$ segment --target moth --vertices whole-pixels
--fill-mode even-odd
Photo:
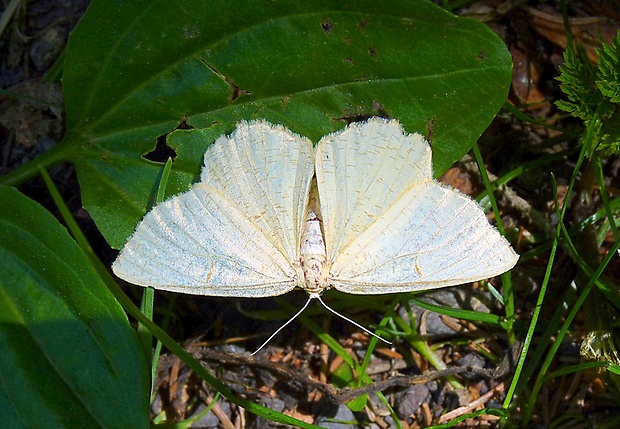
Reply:
[[[239,122],[232,135],[219,137],[206,151],[200,180],[187,191],[155,206],[138,225],[113,264],[114,274],[128,282],[163,290],[202,295],[237,297],[266,297],[284,294],[297,287],[308,292],[309,298],[301,312],[313,298],[318,299],[330,287],[349,294],[380,294],[425,290],[461,284],[499,275],[515,266],[518,257],[508,241],[489,222],[484,212],[473,200],[454,189],[441,184],[432,178],[431,148],[421,135],[406,133],[398,122],[375,117],[360,123],[352,123],[343,130],[324,136],[315,147],[310,140],[266,121]]]

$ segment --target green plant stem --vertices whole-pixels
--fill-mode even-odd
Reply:
[[[151,398],[154,398],[154,382],[156,374],[156,370],[161,348],[161,342],[158,341],[154,351],[152,347],[153,341],[153,337],[150,331],[141,324],[138,324],[137,333],[140,338],[147,355],[148,360],[151,364]],[[147,318],[152,321],[154,312],[155,289],[151,287],[146,287],[143,292],[140,309]],[[159,204],[164,200],[165,192],[172,166],[172,159],[169,157],[164,166],[158,187],[155,204]]]
[[[521,374],[523,370],[531,342],[533,338],[546,293],[558,244],[558,235],[554,239],[544,277],[537,300],[525,338],[523,346],[516,366],[514,375],[506,395],[502,406],[504,410],[508,409],[513,399],[515,391],[521,379]]]
[[[507,323],[507,333],[509,344],[513,344],[516,339],[513,327],[515,317],[514,294],[512,286],[510,271],[501,275],[503,288],[504,305]],[[497,227],[500,233],[504,234],[503,225],[497,203],[491,192],[492,187],[486,169],[478,144],[476,142],[473,147],[473,152],[479,167],[480,174],[487,190],[489,197],[495,216]]]
[[[609,226],[611,230],[615,241],[620,241],[620,234],[616,225],[614,218],[614,213],[611,207],[611,203],[609,199],[609,194],[606,187],[604,175],[602,166],[601,161],[597,153],[595,152],[592,157],[592,160],[595,168],[595,172],[600,189],[600,193],[603,205],[604,210],[608,220]]]
[[[409,318],[409,324],[401,316],[395,316],[394,320],[398,327],[402,329],[406,336],[406,339],[415,350],[427,359],[432,366],[439,371],[447,369],[446,365],[433,351],[427,341],[423,339],[418,332],[414,316],[409,307],[408,304],[405,304]],[[463,389],[465,388],[454,375],[449,375],[445,378],[455,390]]]
[[[50,167],[59,163],[68,161],[68,152],[64,150],[68,145],[61,142],[58,145],[48,151],[43,153],[33,160],[18,168],[1,177],[0,178],[0,185],[16,186],[33,177],[39,174],[42,170],[46,170]]]

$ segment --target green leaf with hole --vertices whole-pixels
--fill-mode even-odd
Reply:
[[[12,188],[0,186],[0,315],[0,419],[2,427],[13,428],[53,427],[58,428],[147,428],[149,423],[148,394],[149,390],[148,373],[144,355],[124,312],[101,281],[87,257],[64,229],[48,211]]]
[[[37,162],[46,166],[62,160],[76,163],[84,204],[111,245],[120,248],[152,202],[162,165],[147,158],[163,161],[162,152],[176,155],[168,190],[169,194],[181,192],[197,179],[205,149],[218,135],[231,132],[240,119],[264,118],[317,141],[324,134],[343,128],[347,122],[375,115],[398,118],[408,132],[420,132],[432,139],[435,174],[441,173],[470,149],[503,104],[511,81],[511,60],[503,41],[481,22],[454,16],[427,1],[323,0],[266,2],[262,1],[188,0],[178,2],[142,0],[121,3],[95,0],[72,34],[68,45],[63,80],[67,117],[67,134],[64,142]],[[180,125],[207,129],[203,141],[196,145],[166,147],[163,137]],[[159,151],[145,158],[155,147],[159,137]],[[17,172],[11,179],[16,182],[21,173]]]

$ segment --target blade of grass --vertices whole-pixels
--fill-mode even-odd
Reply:
[[[556,302],[556,308],[551,318],[545,323],[543,333],[538,338],[537,346],[532,349],[530,347],[531,353],[527,356],[528,360],[524,363],[523,367],[517,366],[515,373],[515,377],[520,380],[529,380],[533,378],[533,375],[536,371],[547,350],[547,345],[551,343],[557,332],[560,328],[562,322],[569,307],[569,303],[573,302],[577,292],[576,286],[573,281],[563,295]],[[527,388],[526,382],[518,384],[514,393],[518,396],[522,396]],[[534,335],[528,331],[526,339],[532,340]],[[543,281],[543,285],[548,284]],[[528,342],[528,348],[531,343]],[[538,318],[538,313],[535,317]]]
[[[409,304],[405,302],[403,305],[405,306],[409,320],[408,322],[398,315],[394,316],[394,321],[398,327],[402,330],[404,334],[403,338],[419,353],[426,358],[431,365],[439,371],[447,369],[447,365],[435,354],[426,340],[419,334],[413,313]],[[463,389],[465,388],[454,375],[447,375],[446,379],[454,389]]]
[[[476,197],[476,201],[480,201],[487,197],[491,192],[533,169],[539,168],[549,164],[554,161],[563,159],[577,151],[572,149],[565,151],[559,152],[538,157],[534,160],[526,162],[499,177],[491,183],[490,182],[488,189],[485,183],[485,189]]]
[[[567,130],[563,128],[557,127],[552,124],[546,122],[542,120],[531,117],[522,112],[520,109],[510,103],[507,100],[501,108],[507,111],[516,118],[525,122],[545,127],[546,128],[563,133],[567,133]],[[577,137],[577,135],[572,135],[572,137]]]
[[[5,8],[0,17],[0,35],[3,34],[6,27],[12,18],[13,15],[19,6],[23,2],[20,0],[11,0],[9,4]]]
[[[620,241],[620,235],[614,219],[614,213],[611,207],[609,196],[606,185],[603,171],[601,161],[596,151],[593,155],[592,159],[595,169],[597,179],[600,189],[600,195],[602,200],[603,208],[607,217],[615,242]]]
[[[144,349],[148,352],[151,364],[151,400],[155,398],[154,384],[161,347],[161,343],[158,341],[154,350],[152,351],[153,337],[149,330],[141,324],[138,324],[137,332],[143,344]],[[155,295],[155,290],[151,287],[146,287],[143,292],[140,309],[147,318],[152,321]],[[172,165],[172,159],[169,157],[164,165],[158,187],[155,204],[157,205],[163,201]],[[163,326],[168,325],[165,322]]]
[[[514,293],[513,291],[510,271],[501,274],[505,311],[507,324],[506,328],[509,344],[513,344],[516,340],[513,326],[515,319]],[[498,230],[504,235],[503,225],[500,212],[492,192],[492,187],[487,172],[478,144],[476,142],[473,147],[473,152],[479,168],[480,173],[493,209]]]
[[[441,314],[455,318],[485,323],[495,326],[502,326],[505,322],[503,317],[490,313],[485,313],[477,311],[462,309],[458,309],[439,305],[426,302],[410,296],[409,301],[422,308]]]

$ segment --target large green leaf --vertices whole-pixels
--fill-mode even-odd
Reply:
[[[155,147],[157,137],[169,133],[185,120],[188,125],[210,129],[201,145],[174,147],[177,156],[168,189],[170,194],[183,190],[197,178],[205,147],[220,134],[232,131],[237,120],[263,117],[317,141],[322,135],[345,126],[346,120],[377,114],[400,119],[407,131],[427,133],[431,123],[436,175],[443,171],[470,148],[496,114],[505,99],[510,82],[511,60],[502,40],[480,22],[455,17],[425,0],[309,0],[253,1],[204,0],[166,1],[139,0],[120,2],[95,1],[69,39],[63,81],[67,113],[67,139],[41,162],[74,161],[82,188],[83,203],[113,247],[120,247],[147,209],[162,165],[142,158]]]
[[[13,188],[0,186],[0,341],[0,426],[11,428],[147,428],[149,420],[148,399],[148,371],[145,357],[124,312],[97,275],[89,260],[65,230],[49,212]]]

